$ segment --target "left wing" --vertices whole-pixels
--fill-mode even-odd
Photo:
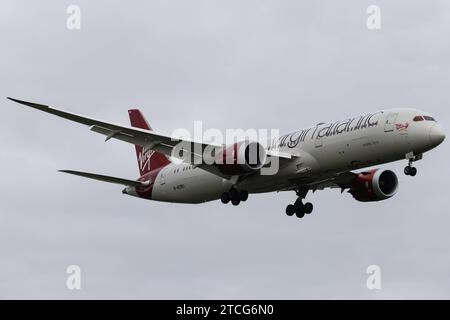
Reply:
[[[190,155],[191,162],[197,159],[202,160],[203,149],[208,148],[220,148],[220,146],[185,140],[156,133],[148,130],[132,127],[124,126],[104,121],[65,111],[45,105],[20,100],[8,97],[8,99],[17,103],[48,113],[76,122],[89,126],[91,131],[105,135],[106,137],[105,142],[113,138],[136,145],[140,145],[144,148],[144,152],[150,150],[155,150],[164,154],[167,156],[179,158],[183,160],[186,154]],[[226,178],[230,177],[223,174],[213,165],[202,164],[198,167],[215,174]],[[283,154],[274,152],[267,152],[271,157],[275,157],[289,159],[293,156],[289,154]],[[181,153],[177,155],[173,152],[176,147],[178,148],[176,151]]]
[[[148,149],[153,149],[171,156],[170,152],[172,148],[182,141],[182,140],[154,133],[154,132],[138,128],[123,126],[72,113],[61,110],[45,105],[15,99],[8,97],[8,99],[23,105],[67,119],[76,122],[89,126],[91,131],[97,132],[106,136],[106,141],[113,138],[133,144],[142,146]]]

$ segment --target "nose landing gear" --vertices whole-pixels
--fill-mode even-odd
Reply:
[[[411,176],[415,176],[417,173],[417,168],[413,167],[413,162],[420,160],[423,156],[422,154],[416,155],[415,156],[413,152],[410,152],[405,156],[408,161],[408,165],[404,168],[404,171],[405,175]]]
[[[417,170],[416,168],[411,166],[411,164],[410,164],[404,168],[404,171],[405,175],[414,176],[417,174]]]
[[[248,192],[244,190],[238,191],[235,187],[231,188],[229,192],[224,192],[221,197],[221,202],[225,204],[229,203],[231,200],[231,203],[235,206],[239,205],[241,201],[244,202],[248,199]]]
[[[309,202],[303,204],[303,200],[306,196],[306,195],[308,191],[307,189],[305,190],[301,190],[296,193],[298,197],[294,204],[289,204],[286,208],[286,213],[288,216],[292,216],[295,214],[297,218],[302,218],[306,215],[304,214],[308,214],[312,213],[313,209],[313,204]]]

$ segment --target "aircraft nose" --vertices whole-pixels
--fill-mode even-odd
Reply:
[[[433,146],[436,146],[440,144],[444,141],[445,137],[445,133],[443,127],[439,124],[436,123],[431,127],[429,135],[430,137],[430,141]]]

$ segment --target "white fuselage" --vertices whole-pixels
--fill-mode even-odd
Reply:
[[[433,148],[442,141],[443,129],[437,122],[429,120],[416,121],[412,120],[417,116],[425,115],[425,113],[415,109],[391,109],[368,114],[339,121],[318,125],[282,136],[269,142],[269,148],[295,155],[292,159],[282,159],[275,175],[264,175],[256,174],[237,182],[233,179],[225,179],[199,168],[186,164],[169,164],[161,170],[154,181],[152,199],[161,201],[185,203],[197,203],[219,199],[222,193],[227,191],[233,186],[246,190],[250,193],[268,192],[280,190],[288,190],[293,184],[300,185],[327,178],[337,173],[360,169],[384,163],[405,159],[405,155],[412,152],[416,155],[421,154]]]

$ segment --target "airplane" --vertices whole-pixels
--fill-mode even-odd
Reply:
[[[59,170],[65,173],[124,186],[123,194],[150,200],[178,203],[201,203],[220,199],[222,203],[236,206],[248,199],[249,194],[285,191],[294,191],[297,199],[284,210],[287,215],[302,218],[313,211],[313,203],[304,202],[308,193],[329,188],[339,188],[343,193],[346,189],[357,201],[370,202],[385,200],[394,196],[398,188],[398,176],[392,171],[372,167],[374,166],[400,160],[408,161],[403,173],[409,176],[416,176],[417,170],[412,163],[422,159],[424,153],[440,145],[445,139],[444,129],[431,115],[415,109],[403,108],[383,110],[328,123],[320,123],[311,127],[273,138],[265,143],[246,140],[227,145],[216,145],[186,140],[156,133],[138,109],[128,110],[131,126],[119,125],[68,112],[45,105],[20,100],[8,97],[11,101],[48,113],[89,126],[91,131],[107,136],[105,141],[116,139],[135,145],[140,177],[134,180],[71,170]],[[277,163],[275,174],[262,174],[272,163]],[[201,153],[209,149],[213,162],[204,160]],[[172,161],[177,158],[181,161]]]

